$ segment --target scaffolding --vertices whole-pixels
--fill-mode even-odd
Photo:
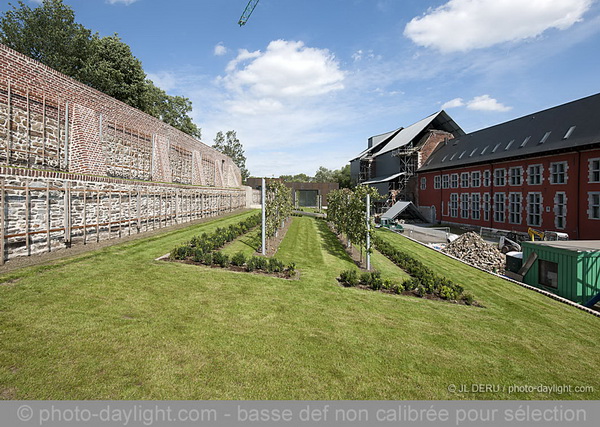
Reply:
[[[371,155],[360,160],[359,183],[367,181],[375,177],[375,167],[376,165],[374,157]]]
[[[406,200],[407,196],[408,182],[416,173],[418,167],[419,153],[419,148],[415,147],[411,145],[398,148],[392,151],[392,157],[395,157],[399,159],[399,171],[403,173],[399,177],[399,181],[398,192],[401,199]]]

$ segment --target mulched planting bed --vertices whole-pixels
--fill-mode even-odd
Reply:
[[[267,239],[266,244],[266,256],[271,257],[275,255],[289,228],[292,222],[292,216],[284,222],[284,226],[278,230],[277,236]],[[257,255],[261,255],[260,248],[256,252]]]
[[[225,270],[230,271],[248,274],[251,274],[263,276],[272,277],[289,280],[299,280],[301,274],[297,271],[291,276],[284,272],[276,273],[269,273],[265,271],[259,270],[248,271],[246,267],[242,266],[234,266],[222,267],[218,265],[208,265],[190,260],[175,260],[169,259],[168,254],[158,260],[164,261],[180,263],[185,264],[205,267],[213,269]]]

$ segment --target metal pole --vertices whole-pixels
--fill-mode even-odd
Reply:
[[[366,246],[366,266],[367,270],[371,270],[370,255],[370,196],[371,195],[367,194],[366,199],[366,219],[367,223]]]
[[[262,255],[266,255],[266,210],[265,212],[266,204],[266,189],[265,178],[262,178],[262,190],[261,188],[262,194],[262,237],[261,235],[262,241],[261,239],[262,245]]]

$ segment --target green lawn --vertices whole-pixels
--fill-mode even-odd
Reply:
[[[335,280],[340,271],[354,265],[323,222],[306,217],[295,218],[276,256],[285,262],[296,262],[301,276],[296,281],[153,260],[194,235],[240,220],[251,212],[195,227],[116,246],[43,267],[25,269],[0,278],[0,380],[0,397],[16,399],[445,399],[462,398],[495,399],[600,398],[600,390],[585,394],[450,394],[449,384],[553,385],[599,385],[599,319],[525,289],[481,273],[389,232],[380,235],[420,258],[438,272],[460,282],[486,309],[340,287]],[[393,276],[395,266],[379,263]]]
[[[227,245],[220,251],[222,252],[230,256],[231,256],[238,252],[242,252],[247,257],[254,255],[256,251],[260,248],[261,242],[261,229],[262,228],[258,227]]]

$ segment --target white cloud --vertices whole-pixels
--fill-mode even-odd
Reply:
[[[463,98],[455,98],[442,104],[441,109],[443,110],[452,108],[465,107],[470,110],[483,111],[506,112],[511,110],[513,107],[506,106],[499,102],[487,94],[476,96],[472,99],[468,101],[464,101]]]
[[[476,96],[471,100],[467,102],[467,108],[471,110],[488,111],[503,112],[510,111],[513,107],[506,106],[500,103],[495,99],[490,97],[490,95],[484,94],[486,95]]]
[[[462,98],[455,98],[442,104],[441,109],[443,110],[447,109],[460,107],[464,106],[464,102]]]
[[[375,60],[380,60],[383,58],[379,55],[375,55],[373,51],[374,50],[369,50],[366,52],[362,50],[357,50],[357,51],[353,53],[351,57],[352,57],[353,61],[357,62],[362,60],[365,59],[372,60],[377,59]]]
[[[266,49],[257,51],[239,50],[237,56],[227,64],[223,74],[214,80],[210,88],[200,81],[187,83],[186,96],[190,97],[194,105],[193,118],[202,127],[203,139],[207,144],[211,144],[216,132],[235,129],[246,150],[248,166],[253,174],[263,175],[280,174],[295,170],[314,173],[319,164],[332,168],[340,168],[350,157],[350,153],[342,151],[325,159],[322,147],[331,147],[338,142],[340,129],[347,129],[360,119],[353,111],[349,111],[345,99],[349,95],[344,89],[349,73],[343,70],[333,54],[329,50],[310,47],[299,41],[276,40],[269,43]],[[177,81],[180,87],[188,79],[183,77]]]
[[[121,3],[128,6],[129,5],[139,0],[108,0],[106,1],[110,4],[114,4]]]
[[[219,42],[214,48],[214,55],[217,56],[222,56],[226,54],[227,54],[228,50],[227,47],[224,46],[222,42]]]
[[[539,36],[548,29],[565,30],[581,20],[586,11],[590,8],[594,0],[452,0],[436,9],[431,9],[421,17],[415,17],[405,27],[404,35],[420,46],[435,48],[442,52],[468,51],[474,49],[488,47],[499,43],[519,41]]]
[[[339,64],[328,50],[306,47],[303,42],[278,40],[270,42],[265,52],[241,50],[236,58],[229,63],[226,70],[227,74],[222,80],[226,87],[234,92],[248,94],[256,98],[269,98],[308,97],[322,95],[345,88],[342,84],[346,74],[339,69]]]

